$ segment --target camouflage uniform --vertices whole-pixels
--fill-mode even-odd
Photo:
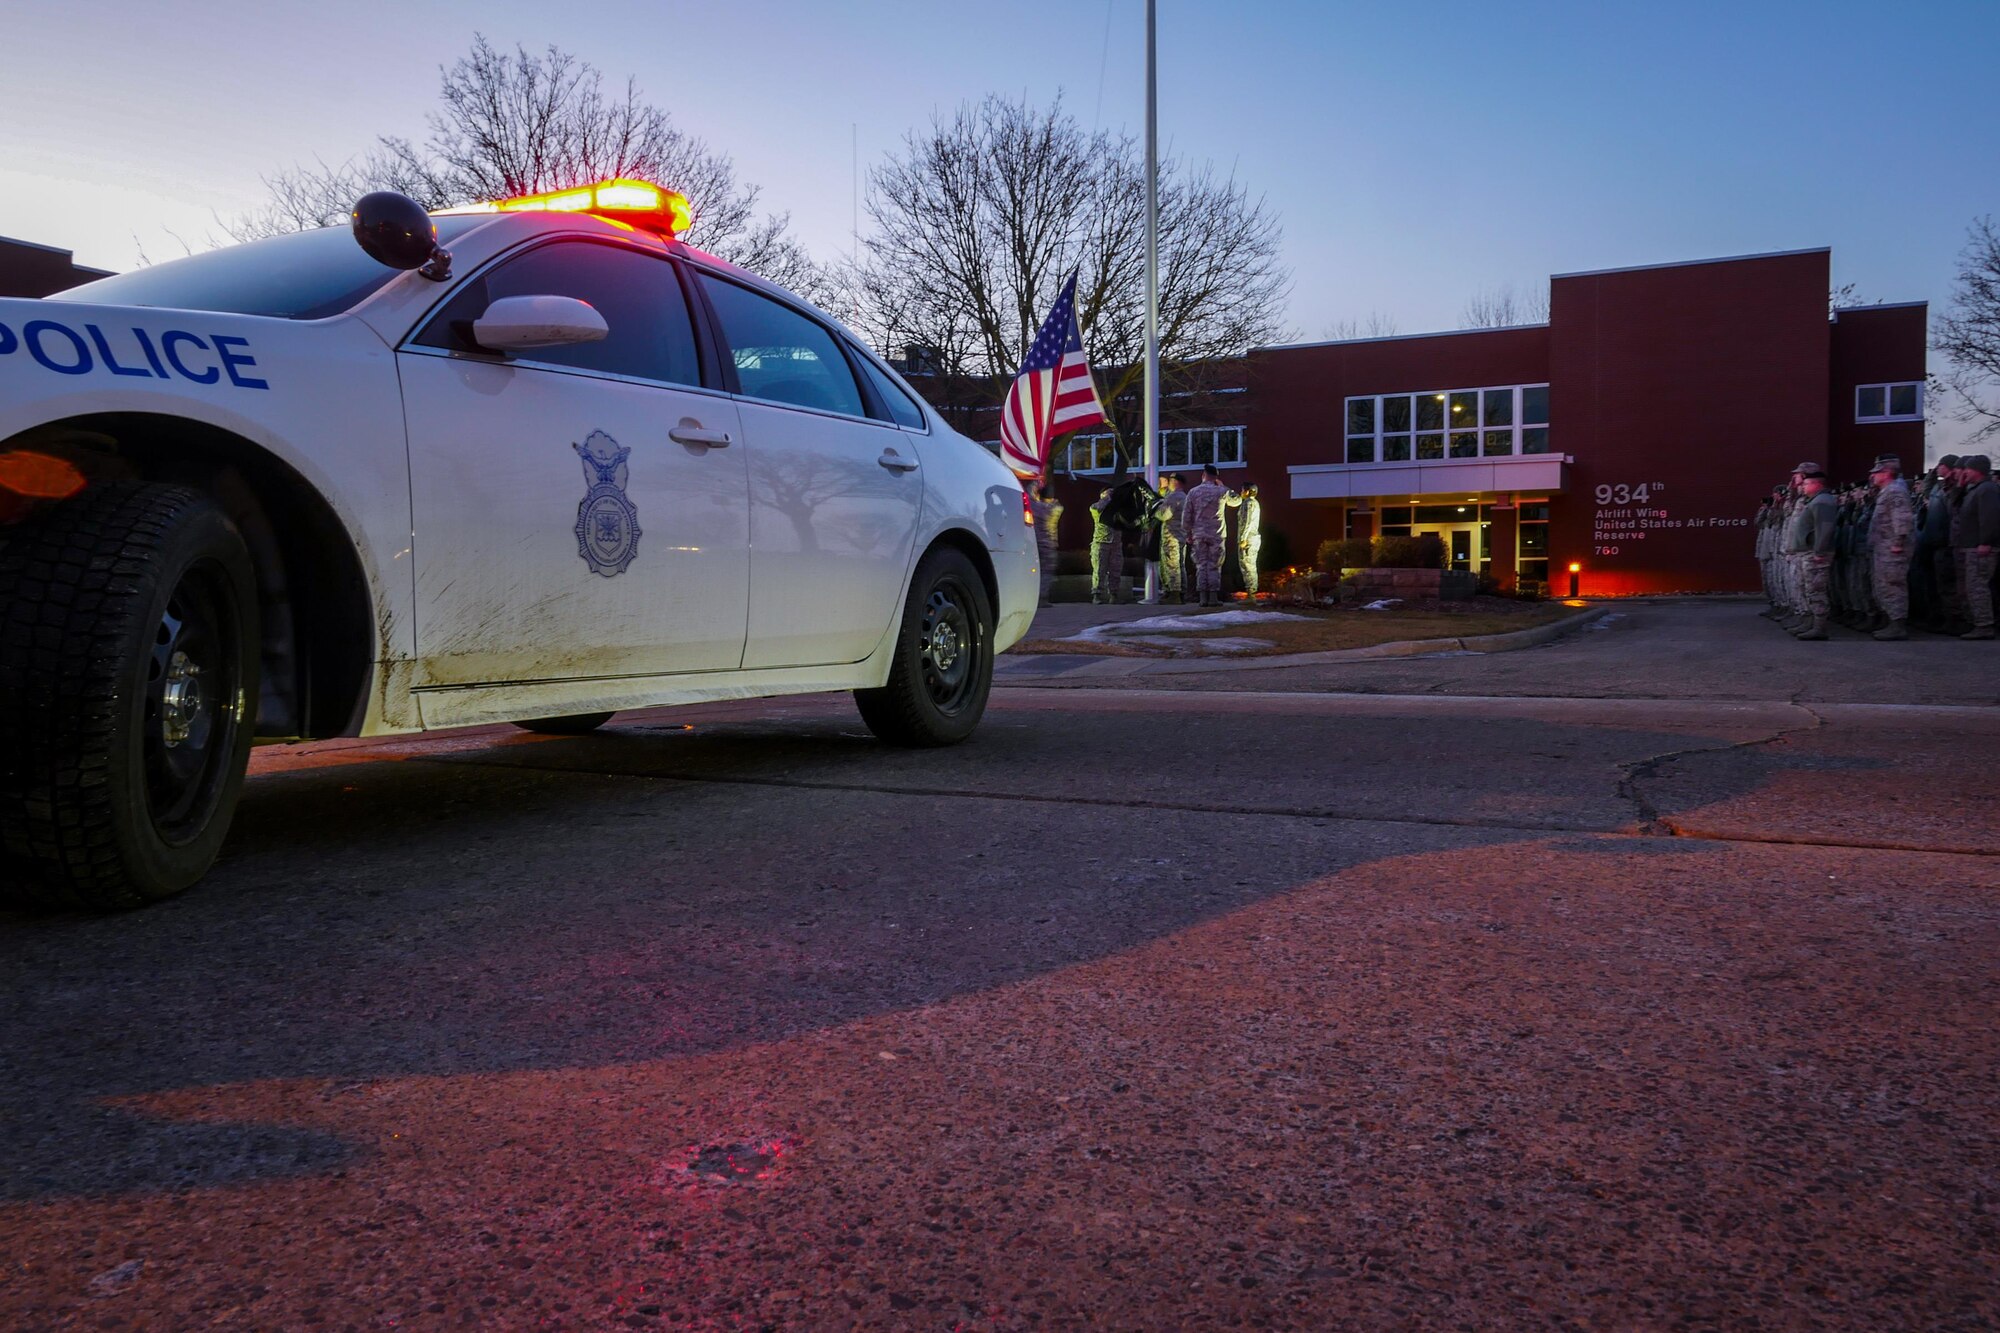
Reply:
[[[1788,533],[1788,548],[1798,562],[1800,600],[1810,620],[1798,633],[1799,638],[1817,641],[1825,639],[1830,612],[1829,588],[1831,561],[1835,546],[1840,505],[1830,492],[1823,490],[1800,505]]]
[[[1258,497],[1253,494],[1244,494],[1234,498],[1231,506],[1238,509],[1238,535],[1237,546],[1239,570],[1247,594],[1254,599],[1259,589],[1258,559],[1261,551],[1261,505]]]
[[[1778,554],[1778,571],[1784,622],[1788,622],[1799,617],[1803,610],[1800,594],[1802,557],[1791,549],[1791,533],[1801,511],[1803,497],[1794,491],[1788,496],[1780,521],[1780,534],[1777,542]]]
[[[1773,575],[1771,556],[1771,538],[1774,508],[1767,498],[1761,503],[1753,524],[1754,534],[1753,548],[1755,560],[1759,567],[1761,587],[1769,605],[1766,614],[1773,612],[1776,607],[1776,592]]]
[[[1941,479],[1933,488],[1933,495],[1927,507],[1925,533],[1934,545],[1932,556],[1940,608],[1940,626],[1949,629],[1963,622],[1965,608],[1956,552],[1952,540],[1961,493],[1953,482]]]
[[[1091,505],[1093,525],[1092,558],[1092,603],[1119,602],[1122,593],[1124,548],[1122,531],[1107,524],[1105,511],[1110,499],[1108,491]]]
[[[1905,638],[1904,626],[1909,616],[1909,570],[1914,547],[1915,519],[1914,504],[1907,484],[1897,475],[1877,489],[1868,535],[1872,591],[1875,603],[1890,624],[1877,632],[1877,638]]]
[[[1183,513],[1183,525],[1195,565],[1197,589],[1202,605],[1210,605],[1212,597],[1219,602],[1224,538],[1224,501],[1227,493],[1219,482],[1205,480],[1188,493]]]
[[[1993,581],[2000,562],[2000,485],[1991,480],[1983,456],[1976,456],[1978,476],[1961,494],[1952,527],[1952,542],[1957,559],[1961,595],[1972,630],[1961,637],[1985,639],[1996,637]]]
[[[1045,605],[1050,602],[1053,581],[1056,575],[1058,552],[1058,529],[1064,506],[1052,494],[1046,497],[1030,496],[1029,507],[1034,523],[1040,570],[1040,602]]]
[[[1162,521],[1160,540],[1160,592],[1163,599],[1169,592],[1178,600],[1184,600],[1184,535],[1183,517],[1188,495],[1176,485],[1162,493],[1157,511]]]
[[[1846,534],[1846,586],[1840,590],[1840,599],[1850,624],[1862,624],[1874,613],[1868,580],[1868,505],[1862,496],[1851,490],[1840,507],[1848,523]]]

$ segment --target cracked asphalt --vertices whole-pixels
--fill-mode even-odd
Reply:
[[[2000,838],[2000,654],[1953,640],[1794,642],[1737,600],[1625,604],[1606,626],[1527,652],[1002,688],[976,740],[946,752],[883,751],[838,696],[631,714],[587,739],[537,738],[506,729],[261,751],[224,862],[198,891],[147,912],[103,919],[0,917],[0,1324],[10,1328],[1181,1328],[1987,1328],[2000,1321]]]

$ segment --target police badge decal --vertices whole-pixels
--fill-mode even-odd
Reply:
[[[641,532],[634,505],[624,491],[630,473],[626,462],[631,452],[603,431],[592,431],[583,442],[571,444],[581,461],[588,490],[579,505],[575,529],[579,554],[596,574],[610,578],[626,571],[635,556]]]

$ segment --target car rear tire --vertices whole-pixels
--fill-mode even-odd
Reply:
[[[963,742],[977,726],[989,699],[993,668],[994,613],[984,583],[969,557],[959,550],[943,546],[926,554],[913,578],[885,687],[855,691],[854,698],[865,723],[879,739],[898,746],[933,747]]]
[[[212,865],[230,826],[252,744],[259,669],[256,583],[244,542],[223,512],[202,493],[189,487],[123,482],[93,489],[14,532],[0,552],[0,904],[33,910],[129,908],[170,896],[193,885]]]
[[[575,736],[587,734],[596,730],[615,715],[611,712],[595,713],[515,721],[513,725],[526,731],[542,734]]]

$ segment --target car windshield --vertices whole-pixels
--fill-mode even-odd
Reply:
[[[68,289],[47,299],[102,304],[198,310],[310,320],[346,311],[387,283],[398,273],[367,256],[346,227],[331,227],[259,240],[142,268]],[[440,242],[448,246],[453,238],[490,219],[481,215],[436,218]]]

